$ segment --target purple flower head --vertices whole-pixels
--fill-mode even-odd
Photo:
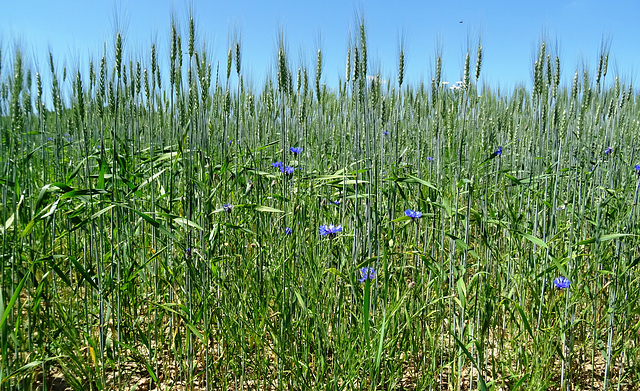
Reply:
[[[427,157],[426,160],[430,162],[434,161],[434,158],[432,157]]]
[[[494,152],[493,153],[494,156],[501,156],[502,152],[502,146],[499,146],[497,150]]]
[[[232,211],[233,205],[229,204],[231,203],[227,203],[223,205],[223,210],[228,213],[230,213]]]
[[[288,236],[290,236],[292,233],[292,229],[288,227],[287,226],[284,230],[284,234]]]
[[[636,166],[634,167],[638,174],[639,176],[640,174],[640,164],[636,164],[638,165],[634,165]]]
[[[329,201],[330,203],[335,205],[338,206],[340,205],[340,200],[336,200],[338,201]]]
[[[185,253],[186,257],[187,258],[191,258],[192,255],[191,250],[190,248],[187,248]]]
[[[608,155],[612,153],[613,149],[612,145],[611,147],[610,145],[608,148],[607,147],[604,153]]]
[[[387,135],[390,133],[388,131],[384,131],[383,134],[383,135]]]
[[[321,236],[326,236],[332,239],[337,235],[337,233],[342,231],[342,226],[340,225],[334,226],[336,225],[321,225],[319,228],[319,232]]]
[[[277,162],[271,163],[272,167],[277,168],[278,168],[282,169],[283,165],[280,161],[275,161]]]
[[[409,217],[413,220],[415,220],[422,217],[422,212],[408,209],[405,211],[405,215]]]
[[[364,267],[359,270],[359,273],[360,271],[362,277],[357,280],[361,283],[362,283],[368,280],[371,281],[375,279],[377,273],[375,269],[372,267]]]
[[[296,155],[301,153],[302,152],[302,148],[298,147],[290,147],[290,151]]]
[[[570,286],[571,282],[566,278],[562,276],[557,278],[553,281],[555,288],[559,290],[568,289]]]
[[[286,166],[280,166],[280,171],[286,174],[294,174],[292,173],[296,170],[295,169],[294,167]]]

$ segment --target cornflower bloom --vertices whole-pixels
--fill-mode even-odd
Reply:
[[[277,161],[273,163],[272,162],[272,167],[282,169],[283,165],[282,162],[278,161]]]
[[[605,151],[604,153],[608,155],[612,153],[613,149],[612,146],[609,146]]]
[[[553,281],[555,288],[559,290],[568,289],[570,286],[571,282],[566,278],[562,276],[557,278]]]
[[[302,152],[302,148],[298,147],[290,147],[290,151],[296,155]]]
[[[361,274],[362,277],[357,280],[361,283],[362,283],[368,280],[371,281],[375,279],[377,271],[372,267],[364,267],[359,270]]]
[[[636,164],[638,165],[634,165],[636,166],[634,167],[638,174],[639,176],[640,174],[640,164]]]
[[[293,174],[293,173],[295,169],[294,167],[286,166],[281,166],[280,169],[280,171],[286,174]]]
[[[432,157],[427,157],[426,160],[430,162],[434,161],[434,158]]]
[[[284,230],[284,234],[288,236],[292,234],[292,229],[288,227],[287,226]]]
[[[415,220],[422,217],[422,212],[418,211],[410,210],[412,209],[408,209],[405,211],[405,215],[409,217],[413,220]]]
[[[501,156],[502,152],[502,146],[499,146],[497,150],[494,153],[493,151],[493,155],[497,156]]]
[[[342,231],[342,226],[340,225],[334,226],[336,225],[321,225],[319,228],[319,232],[321,236],[326,236],[332,239],[337,235],[337,233]]]
[[[228,213],[230,213],[232,211],[233,205],[229,204],[231,203],[227,203],[223,205],[223,210]]]
[[[388,131],[384,131],[383,134],[383,135],[387,135],[390,133]]]

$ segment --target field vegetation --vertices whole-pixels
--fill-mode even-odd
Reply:
[[[360,20],[346,56],[345,76],[335,87],[323,84],[322,50],[312,68],[297,63],[282,36],[274,56],[274,72],[260,88],[243,81],[241,40],[232,40],[226,58],[212,59],[190,20],[183,32],[174,22],[165,64],[158,61],[164,48],[149,42],[148,53],[127,56],[120,32],[87,69],[65,68],[54,54],[38,70],[25,62],[20,50],[1,52],[0,93],[0,242],[0,389],[5,390],[148,390],[157,389],[232,390],[454,390],[633,389],[640,381],[640,307],[638,213],[640,107],[634,87],[608,72],[609,52],[602,50],[596,70],[577,69],[569,86],[560,85],[561,59],[542,41],[532,64],[533,88],[518,87],[506,94],[479,84],[483,55],[481,43],[468,48],[459,83],[442,79],[442,57],[436,54],[426,84],[404,84],[404,46],[390,62],[398,74],[391,79],[369,64],[366,24]],[[52,85],[42,86],[45,72]]]

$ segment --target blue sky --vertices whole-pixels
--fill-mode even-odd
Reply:
[[[498,86],[505,92],[520,82],[530,87],[533,60],[541,39],[546,38],[553,53],[558,52],[561,58],[563,83],[570,83],[575,71],[583,66],[594,72],[603,42],[610,48],[609,75],[619,75],[627,83],[638,77],[640,24],[636,21],[640,6],[637,0],[617,0],[606,2],[592,0],[520,1],[371,1],[315,1],[293,0],[268,1],[177,1],[163,0],[81,1],[24,0],[20,1],[3,1],[0,16],[0,44],[2,48],[3,74],[9,69],[15,47],[19,46],[30,61],[35,72],[48,73],[47,54],[51,48],[58,67],[65,66],[72,71],[79,67],[85,73],[88,58],[98,62],[106,42],[110,54],[116,29],[124,31],[126,53],[147,60],[151,43],[156,41],[163,66],[167,66],[171,15],[175,16],[183,32],[183,42],[186,47],[189,7],[193,7],[199,48],[205,43],[214,62],[219,61],[222,75],[226,64],[226,53],[235,34],[242,39],[242,71],[246,80],[259,87],[270,69],[274,68],[278,33],[284,31],[291,66],[296,69],[302,62],[314,76],[316,49],[323,50],[323,82],[336,89],[338,78],[344,78],[346,55],[350,34],[356,33],[358,17],[364,16],[368,37],[369,63],[386,78],[396,79],[400,41],[405,41],[406,81],[415,85],[421,81],[431,82],[436,52],[442,52],[444,68],[443,80],[454,82],[461,78],[464,56],[468,47],[475,51],[480,37],[484,51],[481,81],[493,88]]]

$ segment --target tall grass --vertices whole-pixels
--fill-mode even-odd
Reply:
[[[172,22],[168,64],[159,63],[161,49],[153,42],[147,56],[127,56],[121,34],[88,69],[60,69],[50,52],[49,70],[35,69],[23,61],[21,51],[0,57],[1,209],[0,374],[1,389],[150,389],[505,389],[630,388],[640,380],[637,341],[640,319],[638,275],[638,159],[639,110],[634,88],[616,77],[607,83],[608,50],[602,49],[594,82],[588,69],[577,69],[571,87],[560,86],[560,59],[542,43],[533,65],[533,90],[517,87],[507,94],[478,85],[483,57],[481,45],[467,53],[460,83],[444,84],[439,54],[430,88],[404,84],[404,45],[399,50],[397,81],[386,79],[367,62],[368,43],[364,20],[350,40],[345,76],[336,90],[322,84],[322,51],[318,49],[315,73],[302,65],[294,70],[284,37],[278,41],[276,74],[256,90],[242,80],[242,41],[235,36],[229,48],[224,75],[198,38],[191,17],[185,46],[178,23]],[[51,101],[44,101],[41,73],[51,72]],[[561,275],[571,281],[569,289],[555,289],[553,280]],[[360,282],[362,267],[375,268],[377,277]],[[320,235],[321,225],[343,226],[336,234]],[[424,213],[419,219],[404,215],[408,209]]]

